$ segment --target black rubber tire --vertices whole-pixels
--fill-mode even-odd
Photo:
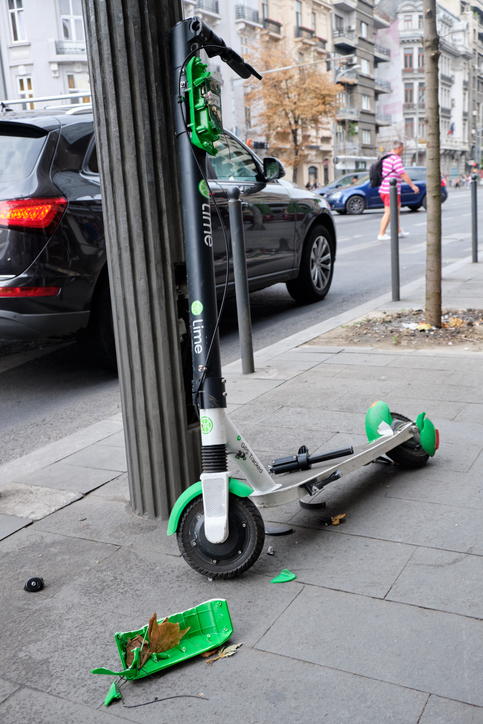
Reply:
[[[310,231],[306,239],[302,253],[298,277],[286,283],[287,289],[291,297],[297,301],[304,303],[314,303],[324,299],[330,288],[332,280],[334,267],[334,243],[330,234],[326,228],[318,226]]]
[[[346,203],[346,210],[349,215],[355,215],[362,214],[366,208],[366,204],[365,199],[359,195],[355,195],[350,197]]]
[[[99,281],[92,303],[88,326],[77,333],[77,341],[84,357],[90,362],[113,373],[117,373],[117,363],[114,334],[110,290],[107,275]]]
[[[405,442],[385,454],[400,466],[407,469],[416,469],[424,466],[429,458],[429,455],[425,452],[420,443],[418,437]],[[394,421],[399,421],[404,423],[412,421],[408,418],[400,413],[390,412]]]
[[[422,205],[426,211],[427,209],[427,196],[425,195],[422,200]]]
[[[347,214],[346,210],[337,210],[339,209],[336,210],[338,214],[342,215],[346,215]]]
[[[265,525],[259,510],[249,498],[242,498],[230,493],[229,498],[229,537],[223,544],[211,544],[204,535],[204,513],[202,496],[196,497],[184,510],[178,525],[177,536],[179,551],[189,566],[202,575],[215,579],[226,579],[238,576],[251,567],[257,560],[263,548],[265,537]]]
[[[420,204],[416,205],[412,205],[407,207],[410,209],[410,211],[414,212],[418,211],[421,206]]]

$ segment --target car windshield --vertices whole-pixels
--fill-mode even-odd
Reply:
[[[20,129],[16,127],[12,128],[11,124],[0,126],[0,183],[8,183],[20,181],[28,177],[32,172],[45,142],[46,135],[43,131],[39,136],[39,129]]]

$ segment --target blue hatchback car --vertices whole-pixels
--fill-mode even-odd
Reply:
[[[331,209],[336,211],[340,214],[361,214],[366,209],[374,209],[383,208],[383,203],[379,193],[379,189],[371,187],[369,181],[369,173],[360,179],[358,183],[341,189],[336,189],[326,194],[325,198],[330,205]],[[407,183],[403,182],[401,189],[401,206],[416,211],[422,206],[426,209],[426,168],[415,166],[406,168],[407,173],[420,191],[416,194]],[[442,203],[448,196],[446,187],[442,185]]]

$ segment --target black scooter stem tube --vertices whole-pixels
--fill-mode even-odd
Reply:
[[[181,95],[184,96],[186,77],[185,69],[180,79],[180,73],[188,55],[199,45],[193,28],[196,24],[190,19],[176,24],[172,31],[171,44],[175,116],[183,210],[183,223],[185,240],[193,366],[193,392],[197,393],[200,378],[204,376],[201,393],[195,401],[200,409],[226,408],[226,395],[222,379],[219,334],[215,332],[218,313],[216,294],[211,216],[209,192],[198,165],[204,170],[206,166],[206,153],[191,144],[182,115],[189,121],[189,108],[188,101],[179,104],[179,89],[181,80]],[[208,360],[209,345],[212,351]]]

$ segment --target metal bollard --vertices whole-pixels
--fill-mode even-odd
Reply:
[[[399,228],[398,205],[397,180],[393,177],[390,181],[390,224],[391,246],[391,268],[392,290],[392,301],[400,301],[400,285],[399,262],[399,249],[398,234]]]
[[[240,346],[243,374],[249,374],[255,371],[253,351],[251,319],[248,286],[244,232],[243,226],[242,203],[240,199],[240,188],[231,186],[227,191],[232,248],[237,311],[240,339]]]
[[[472,219],[472,263],[478,263],[478,230],[477,207],[477,192],[478,176],[473,173],[471,181],[471,197]]]

